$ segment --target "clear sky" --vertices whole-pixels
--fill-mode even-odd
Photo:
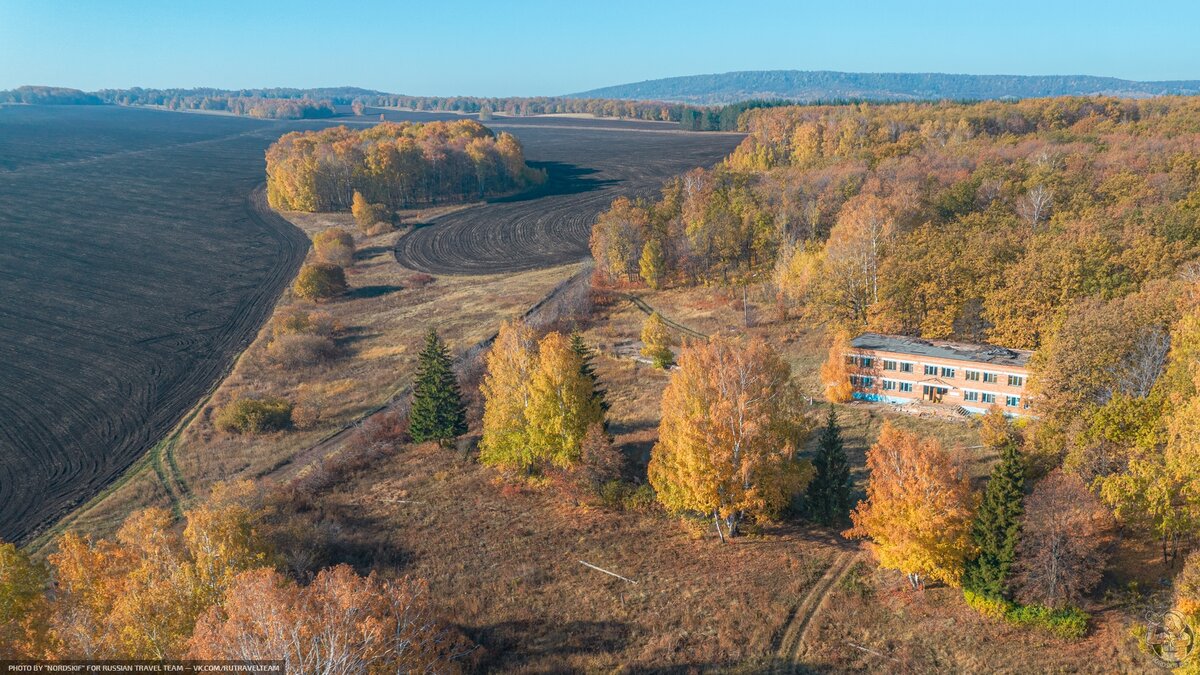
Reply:
[[[660,77],[744,70],[775,69],[996,74],[1090,74],[1142,80],[1200,79],[1200,2],[1025,1],[885,2],[842,0],[812,2],[564,0],[545,1],[489,0],[369,1],[163,0],[0,0],[0,90],[30,83],[82,88],[171,87],[357,86],[413,95],[553,95]]]

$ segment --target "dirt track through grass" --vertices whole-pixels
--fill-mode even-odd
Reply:
[[[258,121],[105,107],[78,108],[17,107],[0,110],[0,272],[0,440],[0,538],[19,541],[100,491],[153,446],[206,392],[251,339],[307,250],[308,240],[285,220],[252,205],[247,197],[262,178],[264,148],[288,126]]]

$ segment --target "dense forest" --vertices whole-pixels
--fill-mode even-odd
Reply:
[[[1040,97],[1095,95],[1131,96],[1188,95],[1200,92],[1200,81],[1141,82],[1115,78],[1077,75],[1056,76],[978,75],[934,73],[862,73],[827,71],[772,70],[768,71],[745,71],[666,78],[600,88],[573,95],[579,97],[680,102],[696,105],[714,105],[762,98],[812,102],[848,99],[883,101],[1018,99]]]
[[[656,201],[617,200],[594,226],[591,244],[601,278],[615,284],[744,284],[763,288],[784,315],[834,327],[843,335],[865,329],[931,338],[953,338],[1036,350],[1029,383],[1036,419],[1024,422],[1016,440],[1033,478],[1051,473],[1059,497],[1077,480],[1129,531],[1161,540],[1163,559],[1173,558],[1200,530],[1200,292],[1200,99],[1055,98],[1010,102],[784,107],[747,111],[740,120],[749,135],[723,164],[669,181]]]
[[[646,268],[668,283],[771,281],[789,308],[847,325],[932,338],[989,339],[1011,347],[1037,348],[1063,306],[1092,296],[1110,300],[1138,290],[1149,280],[1170,278],[1200,253],[1200,100],[1181,98],[1138,101],[1112,99],[1048,99],[1009,103],[781,107],[747,111],[741,122],[750,134],[725,162],[712,170],[697,170],[669,182],[656,202],[618,202],[597,223],[591,244],[602,271],[615,279],[636,280]]]
[[[351,210],[357,192],[367,202],[391,211],[421,204],[478,199],[526,188],[545,177],[525,164],[522,147],[516,137],[503,132],[498,135],[475,121],[465,120],[452,122],[410,123],[385,123],[359,130],[341,126],[317,131],[293,132],[282,137],[267,150],[268,199],[274,208],[303,211]]]

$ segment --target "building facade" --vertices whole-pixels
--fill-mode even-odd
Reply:
[[[981,414],[996,404],[1007,414],[1017,416],[1029,414],[1030,403],[1025,392],[1028,376],[1027,365],[1033,352],[1000,347],[869,333],[865,333],[853,339],[846,359],[855,399],[902,404],[920,401],[961,407],[968,412]]]

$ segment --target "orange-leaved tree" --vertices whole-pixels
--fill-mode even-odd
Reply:
[[[849,334],[844,331],[838,331],[833,337],[826,361],[822,365],[820,369],[820,378],[826,400],[838,403],[843,403],[851,400],[853,391],[847,366],[847,358],[850,348],[850,341]]]
[[[198,616],[222,597],[235,574],[269,563],[267,553],[254,531],[258,510],[251,506],[252,490],[248,483],[216,486],[212,499],[185,514],[188,523],[182,534],[173,526],[171,513],[163,509],[148,509],[131,514],[113,540],[95,540],[68,533],[59,542],[57,551],[49,556],[55,587],[49,633],[54,655],[75,658],[181,658]]]
[[[764,340],[719,337],[687,345],[664,393],[658,443],[654,446],[647,473],[660,501],[670,512],[697,513],[712,518],[722,539],[722,520],[729,534],[734,536],[744,518],[774,518],[795,494],[804,491],[813,474],[811,463],[797,458],[795,452],[808,427],[796,409],[788,365]]]
[[[923,577],[929,577],[954,586],[959,585],[964,562],[971,550],[970,526],[974,502],[968,479],[935,439],[926,439],[895,427],[888,421],[866,456],[870,475],[866,500],[860,502],[851,514],[853,527],[846,532],[846,536],[870,539],[872,549],[881,566],[905,573],[914,589],[921,587]]]
[[[460,670],[454,660],[464,654],[464,641],[430,615],[423,584],[406,580],[387,582],[372,574],[361,578],[345,564],[320,571],[309,585],[302,587],[270,568],[251,569],[236,576],[223,595],[223,602],[210,608],[198,622],[190,643],[190,658],[213,660],[222,659],[282,660],[287,672],[317,673],[408,672],[455,672]]]

